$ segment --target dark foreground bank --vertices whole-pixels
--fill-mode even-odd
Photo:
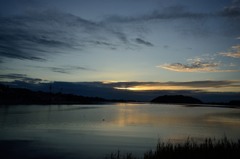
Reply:
[[[225,138],[218,140],[209,138],[205,139],[203,143],[198,143],[193,140],[189,138],[185,142],[176,144],[176,143],[167,142],[163,142],[159,141],[155,149],[145,152],[143,156],[139,158],[134,156],[132,153],[123,154],[119,151],[106,155],[105,159],[203,159],[207,158],[226,159],[236,159],[240,157],[240,140],[234,142],[229,140]],[[81,154],[75,155],[68,153],[61,152],[56,149],[52,149],[46,147],[42,149],[40,144],[38,148],[30,146],[36,141],[21,140],[4,140],[0,142],[0,158],[3,159],[86,159]],[[94,153],[94,151],[89,150],[89,153]],[[99,159],[103,157],[99,156]]]
[[[228,140],[225,136],[225,138],[217,140],[216,139],[206,138],[203,143],[198,143],[192,139],[188,138],[185,142],[180,144],[180,143],[176,144],[169,142],[163,142],[159,141],[157,145],[155,150],[151,150],[146,152],[142,158],[145,159],[194,159],[213,158],[220,159],[224,159],[229,158],[227,159],[239,158],[240,156],[240,140],[239,140],[235,142]],[[106,159],[136,159],[138,158],[131,154],[133,153],[121,154],[119,150],[115,153],[111,153],[111,154],[106,156]]]

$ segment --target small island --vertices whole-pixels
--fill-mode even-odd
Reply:
[[[190,97],[191,96],[175,95],[163,95],[165,96],[160,96],[156,98],[155,98],[150,102],[153,103],[167,103],[171,104],[174,103],[189,104],[202,104],[202,101],[196,98]]]

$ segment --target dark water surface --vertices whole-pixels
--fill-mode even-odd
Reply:
[[[200,141],[206,137],[222,138],[224,135],[234,141],[240,138],[240,109],[212,107],[187,107],[183,105],[145,104],[127,104],[92,105],[60,105],[38,106],[34,105],[30,106],[0,106],[0,157],[11,158],[53,158],[64,159],[68,158],[73,159],[98,159],[104,158],[108,154],[119,150],[122,152],[132,152],[135,156],[140,156],[147,151],[155,148],[158,139],[175,142],[180,142],[188,137],[192,137]]]

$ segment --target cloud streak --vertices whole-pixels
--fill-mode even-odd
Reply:
[[[72,49],[78,46],[80,46],[71,39],[69,35],[64,33],[64,28],[68,32],[71,25],[79,25],[81,24],[87,28],[86,26],[90,27],[92,24],[91,23],[79,18],[77,18],[69,14],[64,14],[56,12],[50,12],[39,13],[34,13],[27,15],[16,16],[8,17],[0,17],[1,26],[0,27],[0,52],[2,57],[14,58],[24,60],[24,59],[37,61],[46,60],[45,55],[52,53],[53,54],[61,53],[65,49]]]
[[[36,84],[43,82],[45,82],[47,81],[42,79],[36,78],[32,78],[28,76],[25,74],[19,74],[15,73],[17,74],[4,74],[0,75],[0,80],[3,81],[22,81],[27,83]]]
[[[140,91],[164,91],[169,90],[167,91],[182,90],[186,90],[191,91],[189,90],[196,91],[218,91],[220,90],[224,92],[225,91],[233,90],[237,92],[239,92],[240,85],[240,81],[231,81],[227,80],[217,81],[205,80],[207,81],[199,81],[179,82],[111,82],[105,83],[103,84],[120,90]]]
[[[208,17],[212,14],[204,13],[200,13],[192,12],[188,11],[185,7],[177,5],[176,6],[172,6],[165,8],[162,10],[156,10],[150,13],[137,16],[130,16],[126,17],[122,16],[112,16],[108,17],[105,21],[110,22],[139,22],[144,21],[161,20],[165,20],[184,19],[199,19],[207,17]]]
[[[140,38],[136,38],[135,41],[139,44],[140,44],[148,46],[153,46],[153,44],[151,42],[144,40]]]
[[[116,81],[110,82],[112,81],[106,82],[102,82],[103,85],[106,85],[112,87],[131,87],[139,85],[143,85],[148,86],[150,85],[155,86],[159,85],[166,86],[179,86],[196,87],[218,87],[218,88],[236,84],[240,86],[240,81],[233,81],[225,80],[217,81],[209,80],[206,80],[202,81],[198,81],[180,82],[140,82],[136,81],[128,82],[114,82]]]
[[[218,53],[220,54],[220,55],[228,57],[236,58],[240,58],[240,45],[235,45],[234,47],[233,45],[229,52]]]
[[[175,5],[156,10],[140,15],[131,16],[120,16],[118,15],[110,16],[103,21],[106,23],[124,23],[139,24],[143,25],[150,22],[155,24],[158,23],[173,23],[178,25],[177,28],[173,28],[176,30],[182,31],[196,35],[208,35],[212,33],[222,34],[226,36],[226,34],[231,35],[239,35],[240,19],[240,7],[239,2],[234,2],[229,5],[219,9],[213,12],[209,11],[196,11],[188,9],[186,6],[179,5]],[[216,25],[213,29],[208,26],[213,24],[213,21]]]
[[[46,68],[51,70],[51,71],[59,73],[68,74],[72,73],[72,71],[79,71],[77,70],[86,71],[97,71],[95,70],[90,68],[78,66],[65,66],[61,67],[46,67]]]
[[[65,54],[71,52],[80,52],[85,49],[89,47],[96,47],[103,46],[110,49],[126,45],[131,45],[126,34],[118,30],[114,30],[106,24],[98,23],[88,20],[82,18],[71,14],[58,11],[50,10],[46,10],[41,12],[32,12],[28,14],[24,14],[17,16],[0,16],[0,58],[10,58],[24,60],[42,61],[46,61],[50,55],[56,55]]]
[[[152,12],[137,16],[115,16],[109,16],[106,20],[106,21],[111,22],[118,22],[122,23],[127,22],[139,22],[143,21],[162,20],[172,20],[183,19],[196,20],[200,20],[204,18],[214,18],[218,17],[233,18],[233,17],[238,18],[240,17],[240,7],[239,2],[234,2],[229,6],[227,6],[223,8],[224,9],[212,13],[208,12],[197,12],[189,11],[186,7],[179,5],[171,6],[164,8],[161,10],[156,10]]]
[[[215,68],[217,65],[213,63],[214,64],[208,63],[202,63],[194,64],[196,63],[190,64],[174,63],[170,64],[166,64],[159,66],[157,66],[171,71],[182,72],[216,72],[216,69]]]
[[[89,71],[94,72],[98,70],[92,68],[80,66],[76,66],[66,65],[64,66],[45,66],[47,67],[43,66],[34,66],[35,68],[45,70],[45,71],[48,70],[52,72],[64,74],[71,74],[77,71]]]
[[[210,61],[198,58],[196,59],[192,59],[190,63],[186,64],[179,63],[165,64],[157,66],[157,67],[172,71],[179,72],[239,72],[240,70],[234,70],[224,69],[220,69],[220,62],[218,62]]]

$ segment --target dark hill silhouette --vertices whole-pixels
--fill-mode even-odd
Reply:
[[[12,88],[8,86],[1,84],[0,85],[0,106],[3,105],[14,105],[29,104],[27,105],[34,104],[38,104],[42,105],[51,104],[98,104],[110,102],[135,102],[137,101],[129,100],[123,100],[125,99],[120,100],[116,100],[112,99],[112,100],[96,97],[89,97],[71,94],[56,93],[37,91],[33,91],[28,89],[20,88]],[[165,96],[160,96],[156,98],[151,101],[153,103],[175,103],[196,104],[202,104],[202,102],[198,99],[189,96],[177,95],[163,95]],[[211,105],[211,104],[216,105],[226,105],[234,107],[240,107],[240,100],[233,100],[227,103],[204,103]]]
[[[35,92],[27,89],[19,88],[11,88],[7,86],[3,85],[0,85],[0,105],[7,104],[96,104],[104,102],[108,101],[107,100],[102,98],[94,97],[86,97],[77,95],[69,94],[42,92],[41,91]]]
[[[228,103],[231,105],[240,107],[240,100],[233,100]]]
[[[202,102],[198,99],[188,96],[178,95],[163,95],[165,96],[160,96],[156,98],[151,101],[153,103],[179,103],[194,104],[201,104]]]

